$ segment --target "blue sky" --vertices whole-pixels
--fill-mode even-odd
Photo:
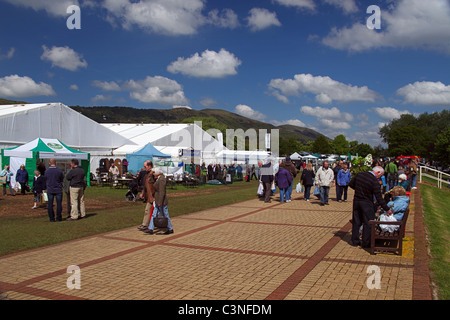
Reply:
[[[353,0],[260,0],[256,1],[220,0],[0,0],[0,97],[31,102],[61,102],[67,105],[94,106],[126,106],[138,108],[160,108],[189,107],[193,109],[220,108],[277,125],[289,123],[314,129],[332,138],[343,133],[347,139],[377,145],[381,143],[378,133],[379,127],[404,113],[417,114],[450,109],[450,0],[357,1]],[[366,10],[373,4],[380,8],[381,29],[368,29],[366,22],[375,12]],[[67,9],[71,4],[79,7],[80,20],[71,20]],[[66,21],[80,22],[81,29],[68,29]]]

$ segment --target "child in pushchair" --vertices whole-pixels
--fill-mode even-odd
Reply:
[[[128,187],[129,185],[129,190],[126,194],[126,200],[129,201],[134,201],[134,202],[138,200],[137,195],[139,191],[138,190],[138,184],[137,179],[134,179],[130,181]]]

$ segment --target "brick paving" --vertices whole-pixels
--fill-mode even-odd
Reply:
[[[271,203],[263,203],[257,199],[172,218],[175,233],[170,235],[146,235],[133,227],[0,257],[0,298],[15,300],[87,300],[285,300],[355,300],[398,300],[431,299],[428,264],[419,188],[411,197],[411,213],[408,221],[403,255],[383,254],[370,255],[365,249],[349,245],[351,233],[351,201],[339,203],[330,199],[330,205],[321,207],[316,199],[306,202],[301,194],[293,193],[294,201],[280,204],[276,199]],[[67,266],[75,265],[80,268],[80,289],[68,289],[67,282],[72,273],[67,273]],[[369,266],[378,266],[381,275],[379,288],[369,289],[366,281],[373,274],[368,272]],[[151,280],[156,271],[162,277],[163,285]],[[353,192],[349,189],[349,199],[353,199]],[[334,189],[329,196],[334,200]]]

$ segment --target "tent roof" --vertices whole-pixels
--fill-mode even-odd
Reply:
[[[298,160],[302,157],[296,152],[290,155],[291,160]]]
[[[172,156],[163,153],[158,150],[150,143],[149,143],[141,149],[136,152],[129,154],[125,155],[127,156],[127,158],[131,156],[149,156],[163,158],[169,158]]]
[[[55,138],[65,142],[69,146],[73,148],[87,150],[110,150],[121,146],[125,144],[133,144],[133,142],[118,134],[109,130],[103,126],[76,111],[61,103],[42,103],[40,104],[32,104],[0,105],[0,148],[7,148],[21,145],[38,137],[46,137]]]
[[[110,123],[101,125],[114,132],[119,134],[136,145],[125,145],[113,151],[114,155],[126,155],[124,154],[135,152],[150,142],[155,147],[160,150],[163,147],[176,147],[176,155],[180,149],[192,148],[196,150],[220,151],[226,149],[220,142],[215,139],[200,127],[194,124],[128,124]]]
[[[4,155],[12,157],[33,158],[33,153],[38,151],[38,157],[45,159],[53,158],[60,159],[70,159],[74,158],[86,160],[89,158],[89,154],[87,153],[75,150],[69,147],[57,139],[43,138],[36,138],[36,139],[20,146],[14,148],[4,149]]]

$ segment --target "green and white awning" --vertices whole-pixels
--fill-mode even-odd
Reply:
[[[78,151],[67,146],[57,139],[42,138],[38,138],[21,146],[4,150],[4,156],[27,158],[33,158],[36,151],[37,157],[43,159],[48,159],[52,158],[59,159],[72,159],[74,158],[82,160],[89,160],[89,153]]]

